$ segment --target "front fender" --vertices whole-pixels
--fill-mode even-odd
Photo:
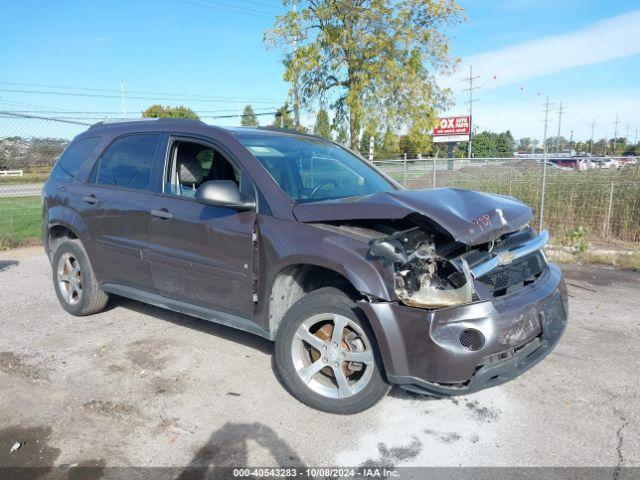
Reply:
[[[368,255],[369,245],[365,242],[359,241],[334,232],[311,225],[283,220],[268,216],[259,215],[258,222],[259,235],[257,254],[258,258],[257,279],[258,298],[266,300],[258,304],[256,314],[257,320],[268,326],[268,301],[275,281],[279,274],[288,267],[295,265],[312,265],[334,271],[343,276],[358,291],[375,299],[389,301],[393,292],[393,272],[382,264],[381,260],[372,258]]]

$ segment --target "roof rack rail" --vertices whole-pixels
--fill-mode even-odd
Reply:
[[[107,119],[103,121],[98,122],[88,127],[91,128],[107,125],[126,123],[150,122],[161,121],[187,121],[203,123],[201,120],[182,118],[160,117],[143,117],[141,118],[134,118],[130,119],[120,118]]]
[[[152,121],[156,121],[160,119],[157,117],[142,117],[144,118],[127,119],[123,118],[119,118],[107,119],[93,124],[90,128],[106,125],[122,123],[143,122]]]
[[[315,137],[315,135],[307,133],[297,130],[290,128],[284,128],[273,126],[257,126],[256,129],[270,131],[286,133]]]

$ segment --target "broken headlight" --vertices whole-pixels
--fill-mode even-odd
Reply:
[[[459,267],[449,260],[438,255],[433,238],[424,233],[421,229],[412,229],[373,241],[370,252],[373,256],[382,258],[386,265],[393,264],[395,272],[395,293],[402,302],[410,306],[425,308],[439,308],[472,302],[474,292],[472,275],[465,260],[461,260]]]

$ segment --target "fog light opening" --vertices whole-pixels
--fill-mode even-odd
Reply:
[[[478,351],[484,347],[485,341],[483,334],[479,331],[474,329],[464,329],[460,334],[459,339],[462,346],[471,351]]]

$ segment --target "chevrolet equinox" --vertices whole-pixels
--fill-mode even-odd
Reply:
[[[55,290],[62,307],[75,316],[101,312],[112,293],[239,329],[275,341],[275,361],[283,382],[294,396],[315,409],[344,414],[365,410],[386,394],[392,384],[412,392],[441,396],[465,394],[509,381],[543,359],[556,346],[567,322],[567,292],[560,269],[547,261],[543,249],[549,234],[531,229],[532,209],[511,197],[456,189],[407,190],[348,149],[324,139],[285,130],[253,128],[218,128],[198,121],[178,119],[150,119],[138,121],[98,123],[76,137],[63,152],[43,190],[43,242],[51,263]]]

